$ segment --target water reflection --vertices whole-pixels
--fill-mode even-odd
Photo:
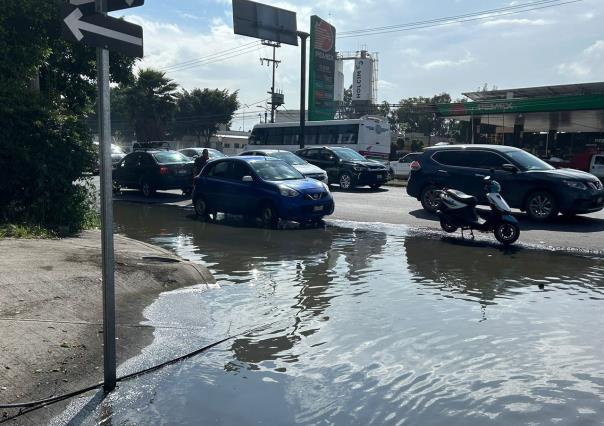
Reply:
[[[525,250],[507,252],[496,248],[485,246],[477,247],[472,244],[448,239],[445,244],[438,240],[427,238],[413,238],[405,240],[405,248],[409,270],[413,273],[413,280],[429,288],[437,289],[446,297],[456,297],[479,302],[485,306],[497,303],[496,299],[513,297],[515,291],[523,287],[535,287],[546,291],[567,286],[577,286],[590,292],[592,297],[604,296],[603,286],[604,276],[601,268],[594,265],[594,261],[586,257],[570,256],[549,251]]]
[[[166,293],[145,312],[152,324],[171,319],[183,327],[205,325],[204,333],[155,329],[155,340],[147,352],[173,356],[223,337],[226,330],[243,330],[262,323],[274,324],[244,335],[200,357],[122,385],[104,404],[111,404],[113,423],[228,424],[417,424],[426,425],[595,424],[603,418],[604,374],[603,310],[604,265],[601,260],[525,250],[509,254],[492,247],[457,244],[408,235],[394,228],[348,224],[323,230],[271,231],[241,227],[241,223],[205,224],[192,219],[188,210],[120,204],[116,206],[117,228],[126,235],[159,244],[213,269],[221,288],[211,292],[182,291]],[[89,418],[93,424],[107,417],[99,407]],[[489,321],[477,321],[488,307]]]

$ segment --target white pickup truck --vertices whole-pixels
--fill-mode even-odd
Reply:
[[[599,179],[604,181],[604,154],[596,154],[592,156],[589,167],[589,172],[599,178]]]
[[[398,178],[408,179],[410,172],[410,164],[418,158],[422,153],[410,153],[401,158],[397,161],[391,161],[390,166],[394,173],[394,176]]]

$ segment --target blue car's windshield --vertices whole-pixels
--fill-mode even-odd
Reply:
[[[555,168],[531,154],[525,151],[519,150],[520,151],[513,150],[515,151],[507,151],[505,154],[520,165],[523,169],[527,171],[536,170],[551,170]]]
[[[250,163],[251,166],[261,179],[269,181],[278,181],[287,180],[304,179],[304,176],[294,168],[288,164],[280,160],[268,160],[262,161],[254,161]]]

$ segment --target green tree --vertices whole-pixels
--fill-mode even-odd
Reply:
[[[122,102],[128,117],[136,132],[136,137],[139,142],[160,141],[166,139],[169,124],[173,117],[177,103],[177,92],[178,84],[166,77],[164,72],[150,69],[140,69],[132,85],[124,85],[114,92],[117,99],[123,96]]]
[[[227,89],[222,90],[216,89],[211,90],[207,89],[195,89],[190,92],[184,90],[178,97],[178,108],[175,115],[174,130],[175,134],[180,136],[193,135],[197,138],[198,146],[209,146],[211,137],[217,132],[220,124],[230,126],[235,111],[239,108],[238,95],[237,91],[230,93]]]
[[[22,222],[41,225],[48,228],[75,231],[85,225],[93,213],[89,190],[80,178],[95,160],[90,131],[85,123],[95,104],[95,50],[82,45],[73,45],[61,40],[61,3],[54,1],[24,0],[3,0],[0,15],[0,127],[0,222]],[[123,83],[130,79],[133,60],[112,54],[111,73],[114,82]]]

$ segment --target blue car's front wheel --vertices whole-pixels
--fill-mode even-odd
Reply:
[[[260,209],[260,218],[264,227],[271,228],[276,228],[279,220],[278,214],[276,210],[272,204],[268,203],[264,203]]]
[[[200,196],[195,198],[193,203],[194,205],[195,213],[196,211],[197,216],[203,220],[208,220],[210,212],[209,211],[208,206],[205,200],[202,196]]]

